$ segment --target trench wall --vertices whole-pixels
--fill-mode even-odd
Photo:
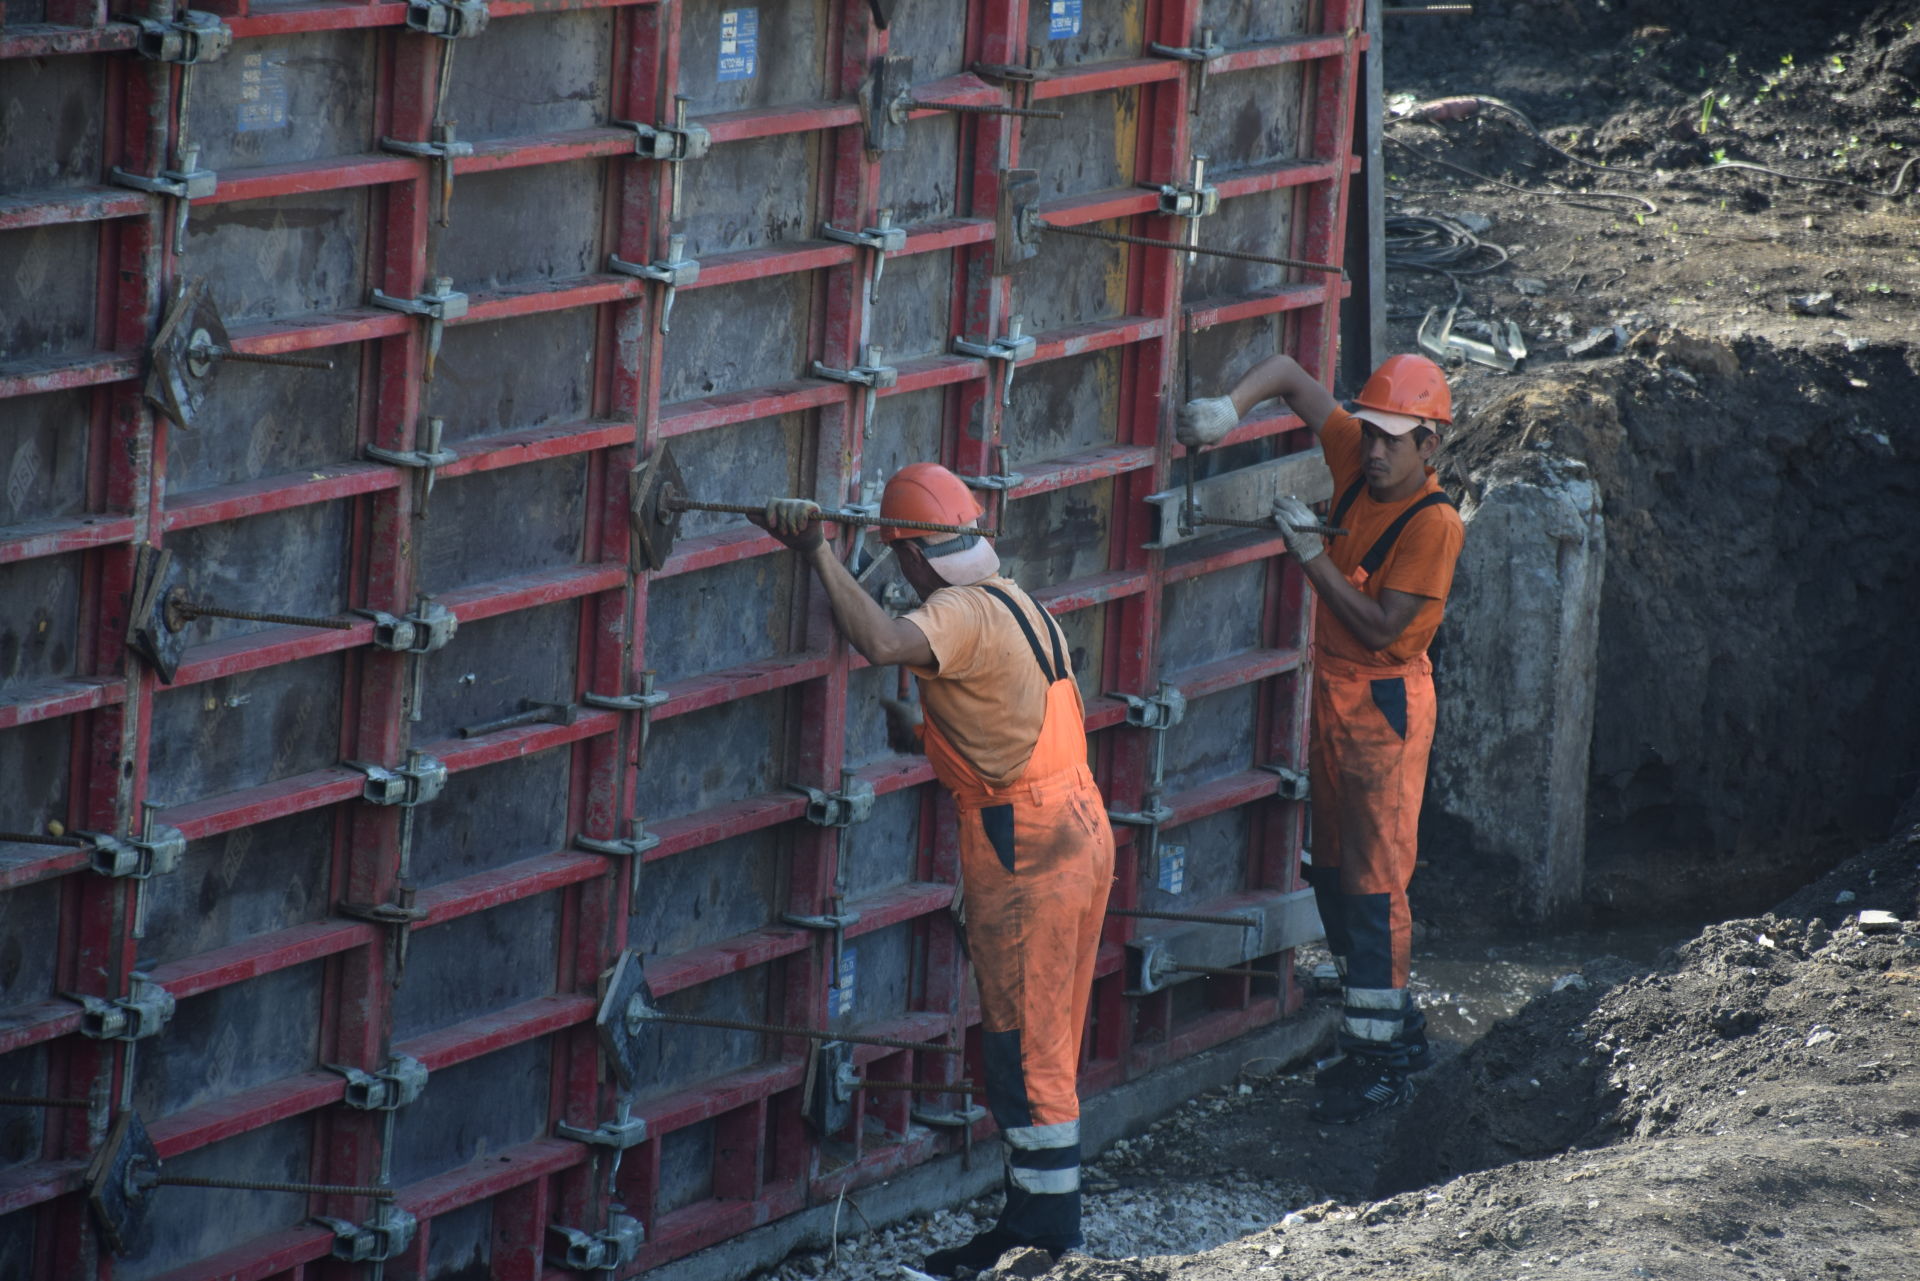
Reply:
[[[326,1222],[387,1223],[364,1195],[158,1188],[124,1258],[103,1240],[86,1167],[112,1124],[137,1113],[167,1174],[388,1187],[418,1230],[374,1237],[389,1278],[558,1277],[569,1238],[637,1219],[645,1239],[617,1270],[636,1274],[991,1133],[963,1096],[858,1088],[833,1112],[807,1115],[813,1040],[694,1024],[633,1029],[602,994],[623,955],[669,1014],[851,1032],[957,1049],[852,1048],[860,1079],[941,1084],[979,1077],[976,1006],[949,913],[956,855],[925,761],[889,751],[876,702],[898,684],[849,657],[792,556],[735,517],[688,515],[663,565],[638,557],[627,521],[630,473],[670,444],[695,495],[756,503],[778,492],[856,503],[902,462],[935,457],[978,479],[1008,567],[1062,619],[1087,698],[1092,764],[1115,811],[1162,810],[1158,830],[1121,823],[1117,907],[1234,916],[1297,908],[1304,815],[1283,771],[1304,767],[1304,588],[1277,541],[1235,531],[1151,551],[1147,496],[1179,483],[1171,406],[1281,349],[1326,375],[1344,286],[1337,274],[1051,236],[1018,276],[994,271],[1002,170],[1033,168],[1047,220],[1178,240],[1188,224],[1155,211],[1201,153],[1222,200],[1199,239],[1248,253],[1339,260],[1360,7],[1345,0],[890,0],[883,30],[865,0],[496,1],[477,33],[447,39],[407,25],[478,28],[477,11],[438,4],[210,0],[232,47],[189,66],[142,55],[194,49],[87,0],[7,0],[0,29],[0,830],[0,962],[0,1093],[0,1142],[0,1276],[301,1278],[364,1275]],[[1082,1075],[1092,1095],[1296,1008],[1286,932],[1115,916],[1103,942]],[[1057,109],[1060,120],[908,109],[894,136],[871,139],[857,89],[883,55],[908,55],[919,101]],[[161,324],[190,287],[238,353],[331,361],[294,369],[170,347]],[[187,600],[335,624],[156,615],[134,598],[156,550]],[[1213,472],[1306,449],[1298,420],[1269,414],[1198,465]],[[347,1068],[378,1073],[407,1060],[428,1070],[424,1092],[390,1114],[349,1106]],[[1138,984],[1128,946],[1150,932],[1190,959],[1269,971]],[[871,787],[871,815],[843,832],[811,822],[801,790]],[[443,609],[459,627],[430,654],[394,650],[383,620]],[[1130,725],[1124,700],[1167,682],[1187,698],[1187,718],[1164,732]],[[418,805],[376,804],[380,773],[437,766],[445,787]],[[1015,367],[955,349],[1010,334],[1016,317],[1036,343]],[[873,251],[826,234],[883,225],[906,229],[880,276]],[[622,1154],[576,1137],[626,1116],[645,1130]],[[168,676],[128,644],[142,627],[181,652]],[[78,831],[153,842],[119,868]],[[618,267],[695,259],[675,291]],[[895,369],[876,390],[816,375],[815,366]],[[703,129],[707,154],[671,162],[675,133],[631,124]],[[844,937],[789,922],[840,912]]]

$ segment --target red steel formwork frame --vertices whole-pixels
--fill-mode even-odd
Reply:
[[[368,305],[236,324],[233,346],[252,353],[335,353],[360,365],[355,458],[168,496],[169,427],[139,389],[163,300],[182,277],[172,201],[107,183],[108,168],[150,175],[174,164],[186,71],[132,54],[134,28],[97,3],[49,0],[24,23],[0,9],[0,70],[26,59],[101,59],[105,136],[96,184],[0,193],[0,238],[38,228],[97,227],[100,270],[92,352],[0,356],[0,417],[32,395],[79,392],[88,457],[83,511],[0,529],[0,569],[65,556],[79,569],[78,654],[58,678],[0,686],[0,734],[55,721],[71,726],[64,813],[0,813],[0,827],[59,819],[74,830],[137,831],[155,742],[156,676],[122,645],[136,549],[249,518],[344,503],[348,605],[406,615],[420,588],[421,489],[407,470],[361,458],[359,447],[420,448],[429,334],[418,319]],[[1127,249],[1122,314],[1042,331],[1023,371],[1096,352],[1118,352],[1113,439],[1022,465],[1023,477],[988,501],[994,522],[1077,486],[1112,486],[1107,563],[1035,591],[1059,615],[1105,609],[1087,713],[1099,778],[1114,810],[1139,809],[1149,790],[1152,731],[1130,728],[1115,690],[1149,695],[1170,666],[1161,632],[1168,591],[1212,574],[1259,565],[1258,642],[1173,677],[1188,700],[1248,688],[1256,706],[1253,761],[1166,795],[1170,830],[1245,806],[1251,816],[1237,890],[1191,906],[1210,913],[1297,888],[1304,815],[1263,764],[1304,764],[1307,594],[1277,540],[1248,533],[1155,552],[1145,498],[1177,480],[1170,428],[1186,336],[1265,317],[1310,372],[1331,374],[1342,280],[1296,273],[1275,287],[1188,298],[1182,255]],[[324,978],[315,1065],[149,1121],[167,1160],[281,1124],[310,1126],[309,1178],[367,1184],[384,1176],[381,1117],[343,1107],[343,1077],[319,1063],[375,1070],[399,1052],[440,1073],[534,1041],[546,1044],[547,1120],[590,1129],[615,1113],[593,1028],[600,976],[628,945],[631,879],[732,837],[789,828],[787,912],[828,912],[839,870],[835,833],[805,824],[802,795],[776,788],[656,822],[659,845],[631,859],[562,846],[422,889],[413,935],[546,895],[558,906],[549,990],[402,1040],[393,1034],[401,952],[394,927],[331,911],[148,969],[180,1001],[316,963]],[[663,442],[784,415],[806,414],[813,482],[822,501],[860,501],[867,396],[941,395],[943,460],[968,477],[1005,470],[1001,370],[985,359],[938,353],[907,360],[883,392],[808,377],[666,403],[663,290],[624,274],[589,274],[473,293],[460,327],[569,311],[591,317],[595,369],[588,413],[479,438],[437,471],[441,481],[575,459],[585,467],[578,561],[442,593],[463,626],[555,606],[578,611],[573,697],[640,689],[651,594],[674,578],[781,555],[777,543],[745,527],[685,539],[651,575],[629,557],[626,472]],[[153,817],[198,842],[309,813],[331,821],[330,903],[388,904],[402,888],[403,815],[359,800],[366,777],[344,761],[399,766],[413,748],[465,773],[551,753],[566,757],[565,831],[609,840],[648,808],[647,713],[589,709],[565,724],[529,724],[471,738],[413,740],[409,658],[374,647],[370,619],[338,631],[274,625],[191,647],[171,686],[190,689],[331,655],[339,661],[338,762],[157,809]],[[1292,202],[1289,241],[1262,249],[1336,263],[1342,250],[1355,61],[1363,46],[1358,0],[1316,0],[1296,35],[1233,49],[1203,65],[1146,52],[1197,43],[1211,0],[1144,0],[1131,56],[1089,60],[1007,88],[965,72],[921,89],[945,102],[1042,104],[1117,93],[1138,105],[1128,185],[1048,200],[1046,218],[1178,240],[1184,224],[1158,215],[1154,186],[1185,180],[1202,80],[1300,64],[1302,154],[1218,178],[1222,202],[1279,193]],[[853,1124],[828,1145],[801,1118],[809,1042],[769,1042],[756,1062],[640,1103],[650,1137],[625,1155],[615,1190],[648,1234],[630,1275],[956,1148],[961,1136],[912,1124],[909,1095],[856,1095]],[[0,893],[52,884],[60,952],[50,993],[0,1012],[0,1057],[36,1055],[38,1093],[96,1099],[95,1108],[49,1112],[31,1158],[0,1172],[0,1224],[13,1219],[33,1277],[114,1276],[81,1194],[86,1159],[140,1072],[139,1045],[86,1039],[73,995],[125,997],[138,964],[133,883],[91,874],[84,852],[16,844],[0,868]],[[489,1276],[565,1276],[545,1260],[549,1226],[607,1223],[607,1150],[539,1136],[396,1189],[421,1229],[387,1275],[436,1276],[436,1220],[486,1202]],[[881,797],[910,792],[921,819],[912,878],[853,901],[852,942],[907,926],[915,969],[903,1010],[857,1027],[864,1034],[965,1045],[976,1016],[948,913],[957,858],[924,760],[881,755],[856,771]],[[1279,994],[1230,977],[1130,996],[1122,958],[1138,922],[1114,917],[1100,959],[1082,1089],[1091,1094],[1279,1017],[1300,1003],[1285,955]],[[845,709],[860,662],[835,635],[815,591],[782,657],[668,681],[652,725],[774,694],[793,712],[787,782],[833,790],[849,757]],[[853,89],[890,45],[861,0],[821,0],[831,96],[702,118],[715,144],[806,135],[825,157],[816,221],[871,227],[880,209],[884,158],[868,151]],[[392,297],[419,298],[434,273],[436,173],[428,159],[375,152],[225,171],[192,209],[324,192],[368,193],[368,278]],[[911,227],[902,257],[950,263],[952,336],[1000,336],[1035,277],[992,274],[1000,177],[1041,124],[983,115],[957,125],[961,209]],[[486,143],[451,164],[458,178],[587,162],[604,167],[604,244],[629,262],[665,258],[673,226],[668,165],[635,158],[633,131],[611,124]],[[384,137],[429,138],[440,90],[442,41],[405,29],[406,4],[213,2],[236,46],[289,34],[380,28],[374,121]],[[797,274],[808,281],[808,354],[835,369],[859,365],[873,332],[865,249],[809,238],[708,256],[689,292]],[[751,970],[769,975],[762,1018],[817,1026],[829,1008],[831,937],[775,921],[650,963],[652,992],[663,1000]],[[683,7],[644,0],[494,0],[491,18],[612,9],[611,120],[670,121],[682,73]],[[349,1277],[324,1226],[296,1221],[169,1270],[168,1278]],[[964,32],[969,65],[1027,65],[1029,0],[968,0]],[[978,1059],[864,1047],[852,1056],[874,1080],[954,1080]],[[1312,445],[1297,418],[1271,413],[1245,423],[1227,443],[1278,455]],[[668,1144],[701,1125],[712,1155],[697,1195],[673,1191]],[[1116,906],[1142,901],[1136,828],[1120,826]],[[374,1217],[371,1201],[316,1195],[305,1208],[357,1222]]]

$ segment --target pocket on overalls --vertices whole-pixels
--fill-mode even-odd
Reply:
[[[1014,808],[1011,803],[981,808],[979,813],[983,831],[1005,870],[1011,874],[1015,869],[1015,837]]]
[[[1406,739],[1408,728],[1407,692],[1404,677],[1370,680],[1370,689],[1372,700],[1390,726],[1401,739]]]

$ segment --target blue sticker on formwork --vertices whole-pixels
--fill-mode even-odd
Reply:
[[[856,948],[851,945],[844,945],[838,964],[836,979],[829,991],[830,1014],[836,1018],[852,1014],[854,1007],[856,964]]]
[[[735,8],[721,11],[721,29],[716,79],[723,82],[753,79],[757,72],[757,47],[758,17],[756,8]]]
[[[288,92],[283,65],[260,52],[251,52],[243,55],[241,61],[241,100],[239,104],[236,128],[238,133],[283,128],[288,124]]]
[[[1083,0],[1050,0],[1050,20],[1049,39],[1057,40],[1079,35],[1082,29],[1082,14]]]
[[[1186,847],[1178,845],[1161,845],[1158,852],[1159,859],[1158,888],[1164,892],[1178,894],[1184,891],[1184,871]]]

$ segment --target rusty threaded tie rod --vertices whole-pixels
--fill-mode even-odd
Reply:
[[[650,1009],[644,1016],[647,1020],[685,1025],[711,1027],[720,1029],[800,1037],[822,1041],[834,1041],[883,1047],[954,1054],[962,1053],[959,1047],[881,1037],[839,1033],[823,1029],[673,1014]]]
[[[1278,981],[1281,977],[1278,972],[1251,968],[1218,967],[1177,963],[1168,967],[1172,972],[1204,975],[1214,977],[1230,977]]]
[[[1260,926],[1262,922],[1256,917],[1128,909],[1110,907],[1106,910],[1108,915],[1129,918],[1164,920],[1191,923],[1225,925],[1252,928]]]
[[[0,843],[20,843],[83,848],[88,847],[91,843],[78,837],[9,832],[0,832]]]
[[[1038,229],[1062,235],[1218,257],[1270,265],[1333,273],[1345,276],[1345,267],[1286,257],[1264,255],[1163,240],[1158,238],[1095,230],[1083,227],[1056,224],[1036,216],[1031,219],[1031,225]]]
[[[0,1096],[0,1106],[36,1107],[51,1108],[87,1108],[91,1106],[90,1100],[69,1098],[38,1096]]]
[[[268,365],[329,371],[335,367],[335,362],[328,358],[299,356],[275,353],[250,353],[208,343],[199,343],[190,348],[190,355],[203,360],[213,358],[246,364]]]
[[[1275,518],[1235,518],[1203,515],[1191,519],[1191,523],[1199,525],[1221,526],[1256,530],[1277,531]],[[1348,531],[1342,528],[1319,523],[1289,526],[1297,532],[1315,533],[1330,537],[1345,536]]]
[[[850,526],[899,528],[950,534],[976,534],[986,538],[998,538],[998,531],[993,529],[929,522],[890,519],[853,513],[822,509],[816,519]],[[694,511],[748,516],[765,515],[766,505],[709,502],[687,498],[670,487],[661,496],[661,509],[670,512]]]
[[[136,1187],[179,1186],[238,1190],[369,1197],[378,1200],[393,1200],[397,1194],[392,1188],[375,1186],[316,1184],[277,1181],[224,1179],[168,1174],[139,1170],[132,1176]]]
[[[202,602],[192,602],[181,599],[169,601],[168,610],[170,615],[177,614],[182,623],[203,617],[211,617],[241,621],[253,621],[273,624],[343,630],[351,630],[356,624],[351,621],[341,619],[268,613],[233,609]]]
[[[1065,114],[1063,110],[990,105],[958,104],[912,99],[907,104],[910,109],[933,110],[962,114],[991,115],[1051,119],[1065,119]]]

